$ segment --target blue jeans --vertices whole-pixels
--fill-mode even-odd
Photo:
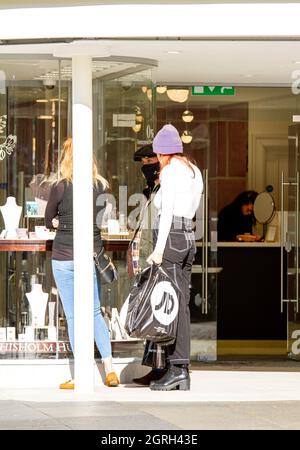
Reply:
[[[73,260],[66,261],[52,260],[52,266],[53,274],[56,284],[63,306],[68,326],[69,341],[74,354],[74,264]],[[100,306],[100,283],[97,276],[95,268],[94,269],[94,336],[97,347],[103,359],[111,356],[111,347],[109,331],[103,318]]]

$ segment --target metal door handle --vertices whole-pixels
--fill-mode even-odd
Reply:
[[[287,253],[289,253],[291,251],[292,247],[292,242],[289,236],[289,235],[288,231],[286,234],[286,238],[284,243],[284,247]]]
[[[223,267],[206,267],[206,271],[208,273],[216,273],[214,274],[220,273],[223,269]],[[193,265],[192,268],[192,273],[203,273],[205,270],[202,266],[203,265]]]

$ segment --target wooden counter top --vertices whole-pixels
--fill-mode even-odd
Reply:
[[[52,240],[25,239],[24,240],[18,239],[15,240],[11,239],[0,239],[0,252],[13,251],[19,252],[20,251],[36,251],[40,252],[51,251],[52,247]],[[128,239],[111,239],[107,240],[103,240],[106,251],[126,251],[128,247],[130,240]]]

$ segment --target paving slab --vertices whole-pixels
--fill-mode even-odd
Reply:
[[[296,370],[288,371],[227,370],[194,370],[191,374],[191,391],[155,392],[146,387],[142,387],[132,384],[122,385],[117,388],[97,387],[94,392],[80,394],[75,391],[62,391],[58,389],[0,389],[0,430],[158,430],[300,430],[300,372]]]

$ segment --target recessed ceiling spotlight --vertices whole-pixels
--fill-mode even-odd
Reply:
[[[167,51],[168,54],[179,54],[182,52],[178,51]]]
[[[170,100],[177,102],[183,103],[183,102],[187,101],[189,94],[189,89],[167,89],[167,95]]]
[[[156,89],[157,93],[162,94],[166,92],[167,90],[167,86],[164,86],[160,85],[156,87]]]
[[[300,64],[300,61],[295,61],[297,60],[293,61],[294,64]]]
[[[194,118],[194,116],[192,112],[188,110],[185,110],[182,115],[182,120],[185,122],[192,122]]]
[[[191,142],[193,138],[192,133],[190,131],[186,130],[182,133],[181,138],[182,142],[186,144],[192,143]]]

